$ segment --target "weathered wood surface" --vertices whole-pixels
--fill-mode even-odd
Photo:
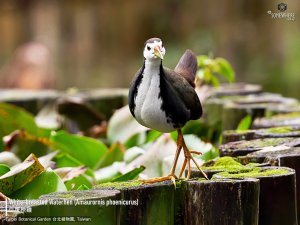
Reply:
[[[26,218],[48,217],[51,217],[49,205],[39,204],[37,201],[36,203],[25,201],[27,200],[18,200],[17,203],[12,201],[7,200],[7,204],[5,201],[0,201],[0,224],[5,225],[24,225],[33,224],[40,225],[44,224],[48,225],[52,224],[48,221],[38,221],[30,222],[26,221]],[[6,210],[7,208],[7,212],[6,214]],[[22,219],[25,218],[25,220]]]
[[[76,223],[82,224],[90,222],[90,224],[113,225],[119,225],[119,207],[117,204],[113,204],[113,202],[116,202],[121,199],[120,196],[120,192],[115,190],[88,190],[86,191],[77,191],[61,192],[53,193],[41,196],[40,199],[49,201],[50,213],[51,217],[74,217]],[[78,220],[78,217],[85,218],[89,221],[81,222]],[[110,200],[112,203],[109,204]],[[55,220],[53,223],[55,224]]]
[[[41,108],[50,102],[53,102],[62,95],[62,92],[61,92],[54,90],[32,90],[12,89],[0,89],[0,102],[4,102],[12,104],[23,108],[29,112],[33,114],[37,114]]]
[[[247,130],[243,131],[233,130],[226,130],[222,132],[222,144],[225,144],[229,142],[258,139],[263,138],[275,138],[296,137],[300,137],[300,127],[274,127],[276,128],[272,128],[253,130]]]
[[[243,156],[256,151],[261,150],[266,147],[272,147],[276,146],[283,145],[290,147],[295,147],[300,146],[300,138],[267,138],[263,139],[257,139],[246,141],[242,141],[230,142],[219,146],[221,156]]]
[[[262,163],[262,162],[267,163],[272,166],[277,166],[288,167],[294,169],[296,172],[296,182],[297,202],[297,206],[300,206],[300,152],[300,148],[288,148],[284,147],[282,148],[273,148],[255,152],[250,154],[245,157],[245,160],[249,160],[247,161]],[[298,222],[299,220],[300,222],[300,207],[297,207]]]
[[[276,174],[265,176],[256,176],[255,178],[260,179],[259,212],[259,225],[297,225],[297,211],[295,170],[285,167],[265,167],[264,170],[277,169],[284,169],[289,172],[286,174]],[[224,175],[215,175],[219,178],[224,178]],[[232,178],[236,176],[235,172],[232,173]],[[226,178],[230,178],[230,175],[226,175]],[[230,172],[227,173],[230,174]]]
[[[205,102],[204,107],[204,117],[209,125],[213,126],[217,125],[218,129],[219,127],[223,130],[235,129],[239,123],[246,115],[250,115],[253,120],[259,117],[264,117],[269,108],[280,105],[287,108],[289,106],[297,103],[296,99],[282,97],[281,95],[269,93],[260,93],[258,94],[248,95],[244,96],[238,95],[226,95],[218,97],[212,97]]]
[[[259,187],[259,183],[257,179],[234,180],[226,179],[224,180],[214,180],[208,181],[204,180],[200,181],[194,180],[186,181],[184,185],[185,191],[184,220],[184,225],[242,225],[258,225]]]
[[[120,205],[120,225],[173,225],[175,218],[175,209],[174,205],[175,199],[175,189],[174,185],[171,181],[169,182],[165,182],[150,184],[142,184],[141,182],[137,184],[126,182],[115,184],[117,183],[111,183],[108,187],[107,185],[104,187],[100,185],[95,187],[95,189],[104,190],[119,190],[121,193],[121,199],[127,200],[138,201],[138,205]]]
[[[261,85],[242,83],[232,83],[230,84],[223,84],[219,87],[214,89],[213,94],[211,95],[220,97],[221,96],[226,96],[243,95],[258,94],[262,92],[262,87]]]
[[[291,112],[293,113],[279,114],[269,117],[257,118],[253,123],[253,128],[263,128],[278,127],[287,126],[296,127],[300,127],[300,112]]]

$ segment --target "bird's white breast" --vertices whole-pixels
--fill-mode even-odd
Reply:
[[[159,96],[160,92],[160,77],[159,72],[160,74],[159,66],[150,64],[145,64],[145,68],[143,73],[143,77],[139,86],[137,94],[135,101],[135,108],[134,112],[136,120],[141,124],[152,129],[157,130],[161,132],[170,132],[174,130],[173,124],[167,122],[167,118],[165,112],[161,110],[162,100]]]

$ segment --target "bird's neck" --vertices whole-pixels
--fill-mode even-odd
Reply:
[[[153,72],[157,71],[159,72],[162,67],[162,60],[160,59],[145,59],[144,62],[144,67],[145,71]]]

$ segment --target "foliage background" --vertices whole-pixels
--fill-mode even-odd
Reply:
[[[265,90],[282,93],[287,96],[300,97],[298,89],[300,81],[299,65],[300,53],[300,4],[295,0],[287,0],[283,1],[289,6],[287,12],[293,12],[296,16],[295,21],[288,21],[284,19],[272,19],[266,11],[278,12],[277,7],[279,1],[263,0],[229,0],[219,1],[197,0],[182,1],[176,0],[159,0],[145,1],[135,0],[121,1],[99,0],[75,0],[71,1],[63,0],[0,0],[0,66],[2,79],[5,75],[5,71],[17,47],[29,41],[37,41],[45,44],[49,49],[56,77],[55,88],[63,89],[73,86],[81,88],[116,87],[128,87],[130,80],[142,62],[142,50],[144,41],[150,37],[157,36],[163,38],[167,51],[165,66],[173,67],[186,48],[191,48],[198,54],[211,54],[229,59],[236,71],[237,80],[263,84]],[[1,86],[6,86],[2,81]]]

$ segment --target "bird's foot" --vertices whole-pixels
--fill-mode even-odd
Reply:
[[[145,180],[142,180],[143,183],[156,183],[164,181],[171,180],[174,184],[175,186],[176,182],[175,184],[176,179],[178,179],[176,175],[174,174],[170,174],[170,175],[162,177],[158,177]]]
[[[203,154],[201,152],[191,151],[186,147],[185,142],[182,147],[184,151],[184,153],[185,159],[181,170],[180,173],[179,177],[182,177],[184,170],[185,172],[186,165],[188,170],[187,177],[185,178],[189,179],[191,174],[191,160],[192,160],[198,169],[203,174],[204,178],[208,180],[208,178],[207,176],[202,170],[194,158],[191,153],[201,155],[199,154]]]

